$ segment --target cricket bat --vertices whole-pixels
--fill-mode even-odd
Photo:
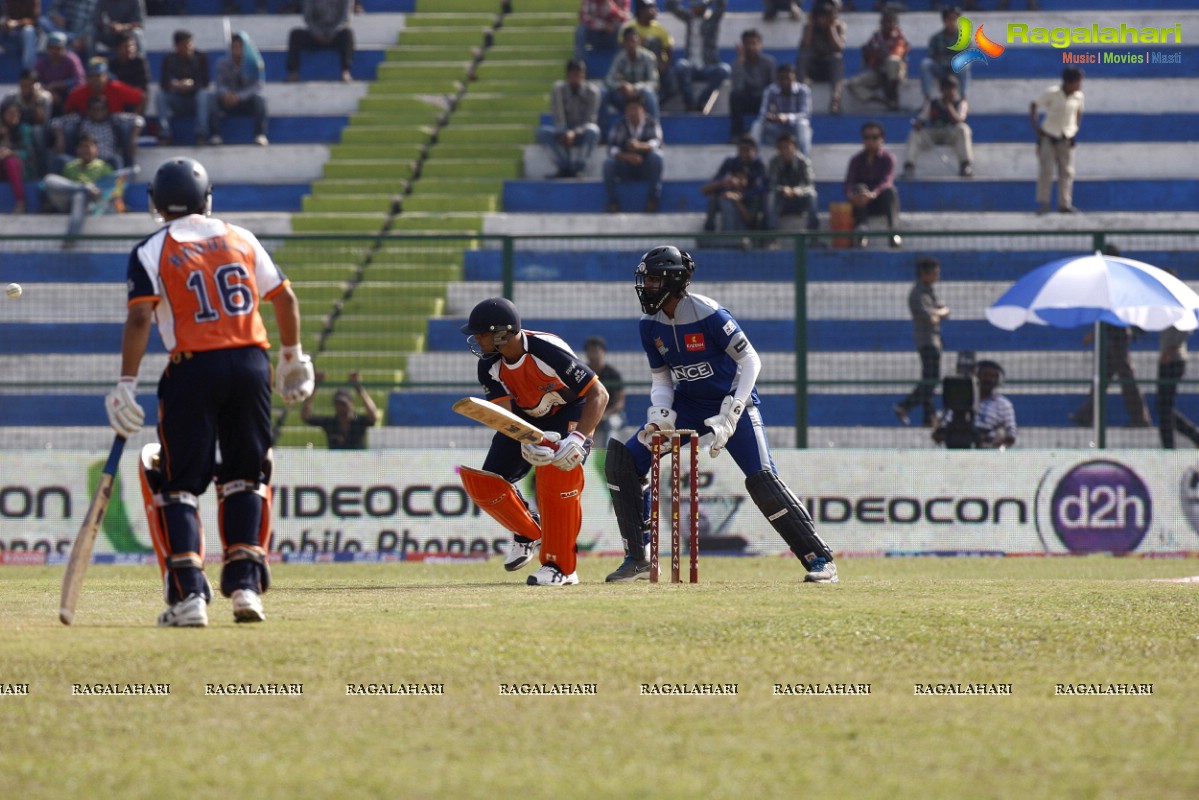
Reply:
[[[476,397],[466,397],[454,403],[452,409],[459,414],[474,420],[515,440],[526,443],[541,444],[544,439],[544,434],[540,429],[498,405]]]
[[[64,625],[73,624],[84,575],[89,565],[95,542],[110,500],[118,464],[126,443],[126,438],[118,434],[114,439],[108,458],[84,520],[78,532],[71,549],[61,591],[59,618]]]

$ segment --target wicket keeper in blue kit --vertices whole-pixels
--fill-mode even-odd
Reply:
[[[760,358],[732,315],[713,299],[686,291],[697,266],[689,254],[671,246],[658,246],[646,252],[636,270],[636,291],[644,314],[639,321],[640,337],[651,367],[650,407],[646,425],[626,442],[610,439],[605,469],[616,518],[625,545],[626,559],[607,579],[608,583],[649,579],[646,479],[652,460],[647,444],[653,432],[690,428],[711,436],[708,454],[714,459],[726,448],[745,476],[749,496],[806,568],[805,582],[835,583],[839,580],[831,551],[818,535],[808,511],[777,474],[766,438],[755,385],[761,366]]]

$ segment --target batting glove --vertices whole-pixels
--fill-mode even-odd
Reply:
[[[591,439],[577,431],[573,431],[557,445],[557,451],[552,463],[557,468],[564,471],[570,471],[585,463],[591,448]]]
[[[276,388],[287,404],[304,400],[312,394],[315,388],[315,375],[310,356],[303,354],[301,344],[281,347],[279,364],[276,369]]]
[[[744,402],[728,395],[722,402],[719,414],[704,420],[705,425],[712,429],[713,436],[709,451],[710,458],[715,458],[719,455],[736,429],[745,406]]]
[[[643,445],[649,447],[652,434],[657,432],[674,430],[676,426],[677,414],[672,408],[654,406],[649,409],[647,417],[647,424],[637,435],[638,441]]]
[[[145,417],[144,409],[136,401],[136,377],[122,376],[117,385],[106,397],[105,404],[107,415],[111,426],[119,435],[129,438],[140,431]]]
[[[525,443],[521,445],[521,455],[527,462],[535,467],[547,466],[552,463],[557,453],[555,445],[561,437],[557,432],[545,432],[542,442],[537,444]]]

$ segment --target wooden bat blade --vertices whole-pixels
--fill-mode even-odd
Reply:
[[[537,444],[542,442],[544,434],[540,429],[496,404],[474,397],[466,397],[454,403],[452,408],[455,412],[474,420],[517,441]]]
[[[107,461],[83,522],[72,546],[63,580],[60,599],[59,618],[64,625],[73,624],[84,575],[90,562],[95,542],[111,497],[117,467],[127,439],[118,435],[114,439]]]

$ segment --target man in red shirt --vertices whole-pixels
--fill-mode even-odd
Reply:
[[[146,102],[146,93],[117,79],[110,78],[106,60],[100,56],[89,60],[87,69],[86,82],[72,90],[68,95],[64,107],[65,113],[76,113],[86,116],[88,99],[93,95],[103,95],[108,102],[110,113],[117,113],[127,111],[139,114],[144,114]]]

